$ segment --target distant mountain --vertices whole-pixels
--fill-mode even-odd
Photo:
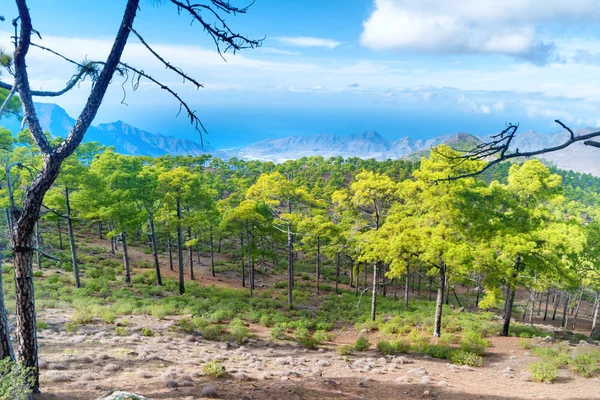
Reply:
[[[130,155],[140,155],[159,156],[168,154],[177,155],[191,155],[195,156],[208,153],[219,155],[218,151],[206,144],[203,149],[200,143],[189,140],[147,132],[134,127],[121,121],[104,124],[90,127],[84,138],[84,142],[97,142],[107,146],[114,146],[117,152]],[[53,136],[66,137],[69,131],[75,124],[75,120],[68,115],[65,110],[56,104],[36,103],[36,109],[43,129],[51,132]]]
[[[383,137],[378,133],[373,131],[347,136],[320,134],[313,136],[292,136],[279,139],[270,139],[257,142],[241,149],[235,155],[240,158],[249,159],[267,160],[277,162],[311,156],[335,157],[340,156],[345,158],[349,157],[372,158],[379,160],[391,158],[401,158],[417,154],[441,143],[447,143],[457,148],[471,148],[471,144],[481,142],[477,137],[464,133],[443,136],[430,139],[414,140],[407,136],[392,142]]]

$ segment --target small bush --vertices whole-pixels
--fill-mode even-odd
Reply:
[[[473,367],[480,367],[483,365],[483,361],[482,357],[476,354],[467,352],[460,350],[456,350],[451,353],[449,357],[450,361],[454,364],[461,365],[465,365]]]
[[[87,309],[78,309],[73,312],[73,313],[71,317],[71,321],[74,323],[81,325],[90,324],[93,320],[93,314]]]
[[[153,331],[149,328],[147,327],[143,327],[141,331],[142,335],[148,337],[154,336],[154,335]]]
[[[204,328],[201,332],[204,339],[209,340],[215,341],[220,340],[222,335],[224,331],[224,327],[221,325],[216,324],[212,325],[209,325]]]
[[[42,321],[38,321],[40,320],[36,321],[36,326],[37,330],[40,330],[49,329],[49,326],[46,322]]]
[[[101,312],[100,317],[101,321],[104,323],[108,324],[112,324],[116,321],[117,315],[113,312],[109,310],[105,310]]]
[[[282,327],[280,326],[276,326],[271,329],[270,334],[271,337],[276,340],[282,340],[286,338],[286,336]]]
[[[246,327],[241,319],[236,318],[229,324],[229,328],[232,338],[239,344],[243,344],[244,340],[253,336],[250,330]]]
[[[402,339],[398,339],[400,340],[393,341],[391,344],[395,353],[402,353],[404,354],[409,352],[410,348],[410,342],[406,340]]]
[[[271,327],[273,324],[273,322],[270,316],[266,314],[264,315],[262,315],[259,320],[259,324],[266,327]]]
[[[327,342],[332,342],[335,338],[335,334],[321,330],[317,330],[313,335],[314,339],[318,342],[320,343]]]
[[[410,342],[414,348],[418,350],[421,349],[430,343],[430,337],[425,333],[419,330],[414,329],[410,332],[407,338]]]
[[[222,365],[217,361],[212,361],[203,365],[202,369],[203,373],[214,378],[221,378],[226,376],[227,374],[225,369],[223,365]]]
[[[598,369],[598,359],[590,354],[582,353],[574,356],[570,364],[573,369],[577,372],[583,376],[587,378],[591,377]]]
[[[422,348],[423,353],[430,356],[434,358],[443,359],[450,359],[452,354],[455,350],[447,346],[430,344]]]
[[[79,327],[79,324],[72,322],[68,322],[64,325],[66,333],[73,333],[77,331]]]
[[[341,346],[337,346],[336,349],[336,354],[345,356],[346,355],[350,354],[351,352],[354,348],[354,346],[350,345],[343,345]]]
[[[116,327],[115,330],[115,334],[118,336],[127,336],[127,332],[125,327]]]
[[[548,360],[539,360],[529,364],[528,369],[530,373],[534,379],[540,382],[550,383],[555,381],[558,376],[558,369],[557,365],[553,362]]]
[[[486,348],[490,346],[490,343],[480,334],[476,332],[465,332],[462,337],[460,341],[460,347],[463,351],[480,355],[484,353]]]
[[[439,337],[438,344],[441,345],[445,346],[453,344],[457,344],[459,340],[458,339],[456,335],[451,333],[444,333]]]
[[[5,360],[0,360],[0,399],[22,400],[26,400],[30,398],[31,392],[30,388],[33,383],[33,377],[27,369],[23,368],[8,358],[3,359]]]
[[[319,343],[316,338],[312,335],[310,333],[307,328],[299,328],[295,331],[294,336],[298,342],[308,349],[315,349]]]
[[[379,340],[376,345],[377,350],[383,355],[389,355],[394,353],[394,348],[390,342],[383,340]]]
[[[525,338],[521,338],[518,342],[520,347],[525,350],[529,350],[533,348],[533,344],[532,344],[530,339]]]
[[[359,336],[356,341],[354,345],[355,350],[360,352],[364,352],[369,350],[371,346],[371,344],[368,339],[364,336]]]

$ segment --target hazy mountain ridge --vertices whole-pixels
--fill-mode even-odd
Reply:
[[[308,156],[373,158],[378,160],[404,158],[416,160],[427,154],[431,147],[444,143],[460,150],[467,150],[488,139],[484,136],[476,136],[466,133],[450,134],[427,139],[415,140],[407,136],[391,141],[374,131],[344,136],[340,135],[320,134],[309,136],[291,136],[282,138],[262,140],[239,149],[227,150],[217,150],[207,145],[203,147],[199,142],[145,131],[120,121],[90,127],[83,141],[90,142],[95,141],[108,146],[114,146],[117,152],[124,154],[158,156],[169,154],[176,155],[193,155],[210,154],[225,159],[236,157],[248,160],[255,160],[279,162]],[[560,168],[600,176],[600,150],[577,143],[568,148],[542,156]],[[47,103],[36,103],[36,109],[43,129],[49,131],[55,136],[65,137],[75,122],[59,105]],[[568,137],[568,133],[563,131],[548,134],[532,131],[518,133],[511,148],[523,152],[550,147],[564,142]],[[17,121],[2,120],[2,124],[15,131],[19,129]],[[576,135],[590,133],[592,129],[575,130]]]

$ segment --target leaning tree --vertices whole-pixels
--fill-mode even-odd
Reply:
[[[204,128],[195,111],[172,89],[144,71],[143,66],[136,66],[122,61],[122,56],[130,35],[134,35],[144,47],[170,71],[198,88],[203,86],[179,68],[172,65],[153,48],[134,27],[135,16],[140,10],[140,0],[128,0],[125,5],[121,23],[115,36],[111,50],[106,60],[89,60],[78,62],[41,44],[41,33],[35,30],[27,0],[15,0],[18,14],[12,21],[14,28],[14,53],[2,56],[3,65],[13,79],[13,83],[0,81],[0,88],[19,96],[22,103],[24,117],[23,124],[27,126],[34,142],[43,157],[43,165],[27,189],[23,203],[17,207],[11,207],[10,214],[12,230],[10,235],[14,264],[16,288],[16,311],[17,323],[16,330],[18,361],[33,371],[33,389],[37,392],[39,387],[38,354],[32,261],[33,255],[32,236],[44,196],[57,177],[63,161],[73,153],[82,141],[102,102],[109,86],[115,77],[135,80],[146,79],[174,97],[197,131],[202,135]],[[213,40],[219,53],[261,46],[262,40],[253,40],[232,31],[224,19],[226,14],[234,15],[247,12],[248,7],[236,7],[226,0],[207,0],[197,3],[186,0],[164,0],[156,3],[165,3],[175,7],[178,14],[187,16],[197,23]],[[77,87],[84,79],[92,79],[91,91],[79,116],[66,138],[56,145],[52,145],[44,133],[34,106],[34,97],[58,97]],[[51,53],[60,61],[72,64],[76,71],[63,89],[56,91],[32,90],[27,64],[27,54],[32,47]]]

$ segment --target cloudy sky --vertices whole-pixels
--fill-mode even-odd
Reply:
[[[220,58],[205,33],[167,1],[143,0],[135,27],[161,55],[206,85],[198,91],[162,67],[133,36],[128,44],[124,59],[172,87],[196,109],[209,129],[208,141],[217,148],[235,147],[264,138],[322,133],[351,134],[374,129],[391,140],[404,136],[421,138],[461,131],[487,135],[502,128],[506,122],[519,122],[523,128],[547,132],[558,130],[553,121],[558,118],[575,128],[600,125],[600,32],[595,23],[600,17],[600,8],[593,0],[419,0],[257,0],[246,15],[228,16],[227,21],[234,30],[253,38],[265,38],[263,47]],[[120,20],[124,1],[29,0],[34,26],[43,36],[35,41],[77,60],[105,58]],[[129,84],[116,79],[95,122],[125,121],[152,132],[191,138],[198,137],[183,118],[175,117],[179,106],[167,93],[144,81],[135,93]],[[71,66],[50,54],[33,48],[27,58],[33,88],[60,89],[74,72]],[[90,86],[84,84],[56,102],[76,117]],[[11,20],[17,13],[12,1],[6,0],[0,12],[7,20],[0,23],[0,45],[10,50]],[[123,87],[128,95],[122,105]],[[10,80],[6,73],[0,79]]]

